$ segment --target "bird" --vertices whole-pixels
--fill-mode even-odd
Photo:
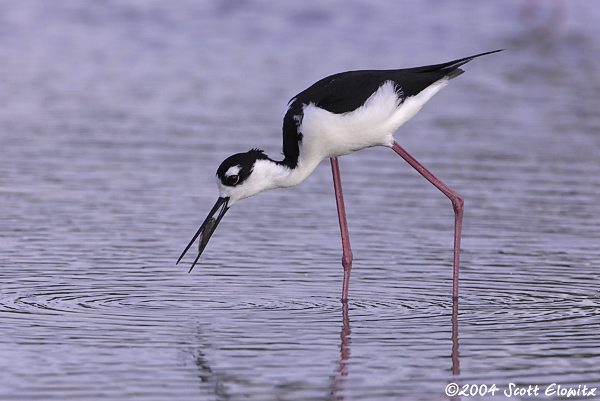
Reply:
[[[283,120],[283,160],[273,160],[258,148],[229,156],[218,167],[216,174],[219,197],[207,216],[177,261],[177,265],[200,236],[198,253],[190,268],[188,274],[194,268],[221,220],[226,213],[236,202],[270,189],[292,187],[304,181],[324,159],[330,158],[342,244],[342,264],[343,270],[342,301],[347,303],[353,256],[351,247],[342,191],[338,157],[374,146],[384,146],[392,149],[445,195],[452,203],[454,215],[453,299],[458,299],[458,279],[461,235],[464,206],[463,198],[428,170],[395,141],[393,134],[416,114],[432,97],[452,80],[464,72],[460,67],[476,58],[503,51],[499,49],[444,63],[411,68],[384,70],[358,70],[339,73],[323,78],[295,96],[290,100]]]

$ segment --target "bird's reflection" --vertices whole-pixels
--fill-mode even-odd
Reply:
[[[212,369],[208,360],[200,348],[194,351],[195,357],[195,363],[198,368],[198,377],[200,380],[202,388],[209,389],[213,392],[216,400],[230,400],[231,396],[227,393],[225,384],[223,381],[223,375],[216,372]]]
[[[337,363],[335,374],[331,376],[331,387],[330,398],[340,401],[345,400],[345,385],[349,374],[348,370],[350,354],[351,334],[351,330],[349,318],[349,310],[347,301],[342,301],[342,328],[340,332],[340,358]],[[451,353],[452,375],[457,376],[453,379],[457,381],[460,374],[459,349],[459,338],[458,315],[459,308],[458,303],[458,298],[453,298],[451,320],[452,329],[451,334],[452,346]],[[456,400],[461,399],[453,397],[452,400]]]
[[[346,387],[348,382],[351,352],[351,329],[349,315],[349,306],[347,301],[342,301],[342,322],[340,334],[340,356],[336,363],[334,374],[330,376],[329,396],[325,399],[341,401],[345,399],[348,392]],[[210,390],[215,395],[217,400],[227,400],[231,399],[230,394],[227,393],[224,381],[235,381],[239,384],[246,382],[240,378],[235,378],[230,374],[225,375],[212,369],[208,360],[200,348],[194,351],[195,361],[198,368],[198,377],[202,383],[202,387]],[[452,342],[451,357],[452,382],[458,382],[460,374],[459,351],[459,337],[458,314],[459,310],[458,299],[453,299],[451,318],[451,338]],[[451,401],[461,400],[459,396],[450,397]]]

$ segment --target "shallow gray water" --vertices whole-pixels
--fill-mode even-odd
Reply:
[[[570,2],[554,21],[547,1],[527,19],[524,2],[415,1],[392,7],[385,1],[322,2],[318,5],[239,1],[192,2],[49,2],[39,1],[0,2],[0,399],[13,400],[191,400],[444,400],[447,383],[496,385],[502,391],[470,399],[503,399],[510,384],[540,386],[539,397],[515,396],[510,399],[550,399],[542,393],[548,385],[600,387],[600,299],[598,274],[600,227],[600,67],[600,11],[594,2]],[[459,304],[454,320],[451,296],[452,210],[447,200],[388,148],[369,149],[340,159],[352,243],[355,259],[347,311],[341,305],[341,250],[329,163],[323,163],[306,182],[295,188],[268,192],[236,204],[223,220],[195,271],[187,275],[189,256],[179,267],[173,264],[217,198],[213,175],[222,158],[258,145],[274,156],[280,152],[280,121],[289,98],[323,76],[348,69],[408,67],[448,60],[498,48],[508,51],[469,63],[467,72],[440,93],[395,136],[405,148],[466,198]]]

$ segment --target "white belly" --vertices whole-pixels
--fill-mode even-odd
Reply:
[[[385,83],[360,107],[354,111],[342,114],[331,113],[312,104],[305,106],[303,119],[299,130],[303,136],[300,148],[300,160],[311,164],[319,162],[325,158],[342,156],[368,147],[379,146],[391,147],[394,141],[393,134],[398,128],[412,118],[432,96],[447,84],[449,79],[445,78],[436,82],[415,96],[407,98],[401,104],[393,83],[389,81]]]

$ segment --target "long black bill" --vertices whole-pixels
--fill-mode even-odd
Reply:
[[[198,230],[177,261],[177,265],[187,252],[198,237],[200,236],[199,250],[196,258],[187,273],[191,272],[198,261],[208,242],[215,230],[217,226],[229,208],[227,205],[229,198],[227,197],[219,197],[214,206]],[[214,217],[220,206],[221,208],[217,217]]]

